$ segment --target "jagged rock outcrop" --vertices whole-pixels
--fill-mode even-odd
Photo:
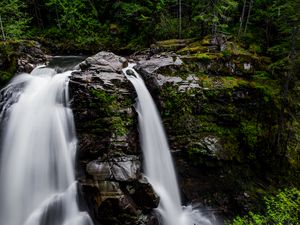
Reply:
[[[141,172],[141,164],[137,130],[137,118],[133,107],[135,102],[135,93],[132,86],[122,73],[122,68],[127,66],[127,60],[112,53],[106,52],[100,52],[79,64],[81,70],[73,73],[71,77],[69,86],[72,99],[72,104],[79,143],[79,147],[77,157],[77,175],[82,195],[86,201],[89,210],[96,224],[150,224],[152,209],[158,206],[159,199],[154,192],[151,186],[143,176]]]

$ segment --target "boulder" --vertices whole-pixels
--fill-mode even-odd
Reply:
[[[123,191],[128,194],[139,207],[145,212],[151,212],[152,209],[158,207],[159,201],[159,196],[156,194],[151,185],[145,177],[143,177],[140,179],[130,183],[125,186],[126,190]]]
[[[94,70],[104,72],[114,72],[121,73],[123,68],[127,66],[127,64],[128,64],[126,59],[122,57],[120,57],[110,52],[100,52],[95,55],[87,58],[86,60],[79,64],[79,65],[82,70]]]

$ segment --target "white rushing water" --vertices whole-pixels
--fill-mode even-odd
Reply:
[[[209,219],[201,215],[200,211],[194,209],[190,206],[184,207],[181,206],[181,200],[174,166],[168,144],[159,113],[151,96],[139,74],[133,69],[134,64],[131,64],[122,71],[134,86],[138,96],[137,109],[139,121],[141,143],[144,156],[145,174],[156,192],[160,197],[160,203],[158,209],[157,209],[162,218],[162,223],[165,225],[210,225],[212,224]]]
[[[38,67],[30,74],[22,74],[15,77],[2,91],[2,111],[1,116],[3,121],[2,130],[3,134],[0,163],[0,225],[93,225],[92,221],[86,212],[80,212],[77,202],[77,186],[74,174],[74,160],[77,142],[75,134],[72,110],[68,106],[68,78],[72,71],[57,74],[53,69]]]

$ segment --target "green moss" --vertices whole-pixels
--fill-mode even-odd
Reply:
[[[249,82],[246,80],[241,78],[229,76],[222,77],[218,76],[212,76],[204,75],[200,77],[200,82],[202,86],[202,87],[210,89],[233,89],[242,86],[247,85]]]
[[[193,41],[193,39],[171,39],[169,40],[165,40],[156,42],[156,44],[161,50],[170,51],[176,51],[183,48],[189,43]]]
[[[258,122],[251,120],[253,121],[242,121],[241,123],[241,127],[240,131],[244,138],[244,142],[252,149],[255,149],[258,145],[258,141],[259,139],[262,135],[262,126],[260,123],[256,123]]]
[[[201,127],[195,131],[198,133],[194,133],[184,138],[188,138],[190,141],[187,149],[190,161],[195,165],[206,164],[206,160],[209,158],[212,160],[221,160],[219,159],[228,160],[240,160],[243,156],[239,151],[239,147],[237,138],[238,129],[235,129],[218,125],[214,122],[209,121],[210,119],[206,116],[200,116],[198,122]],[[206,137],[208,136],[216,137],[219,141],[217,145],[219,145],[222,150],[212,155],[208,154],[206,148],[205,150],[201,144],[197,144],[202,137]]]
[[[95,89],[91,89],[90,92],[92,95],[102,102],[102,103],[107,104],[114,102],[116,100],[116,96],[115,95],[111,95],[107,92],[103,90]]]
[[[234,42],[227,42],[226,45],[225,51],[227,51],[230,55],[243,56],[250,56],[254,58],[257,58],[257,56],[248,51],[239,45],[238,43]]]
[[[125,135],[128,131],[127,126],[130,122],[127,117],[129,116],[120,112],[121,107],[122,108],[121,104],[128,104],[128,101],[123,100],[119,101],[117,94],[112,94],[107,92],[103,90],[95,89],[91,89],[90,92],[95,99],[91,104],[91,106],[98,109],[100,114],[104,117],[109,118],[109,121],[102,120],[100,121],[91,121],[95,125],[94,132],[103,132],[110,131],[117,136],[121,136]]]
[[[268,78],[269,74],[267,73],[260,73],[253,77],[254,78],[252,82],[250,83],[251,87],[255,88],[259,92],[260,92],[263,98],[266,103],[271,103],[275,105],[276,107],[280,107],[280,96],[281,88],[278,82],[279,81],[273,80]]]
[[[193,55],[191,56],[193,56],[200,60],[204,61],[208,61],[207,62],[218,57],[217,56],[216,54],[204,53],[197,53]]]
[[[190,43],[195,39],[168,39],[170,40],[165,40],[156,42],[156,44],[160,46],[161,45],[171,45],[182,44],[186,44]]]
[[[3,63],[4,64],[0,65],[0,85],[3,86],[9,81],[16,72],[17,70],[17,64],[16,47],[16,43],[14,42],[0,42],[0,56],[3,61]]]
[[[187,46],[183,48],[178,51],[178,54],[191,54],[196,53],[205,52],[207,51],[207,47],[202,45],[202,41],[197,41],[195,42],[194,42]]]
[[[249,49],[250,52],[255,54],[257,53],[259,53],[257,54],[262,53],[262,49],[261,46],[260,46],[256,44],[250,44]]]
[[[126,127],[126,121],[125,123],[124,118],[120,117],[112,117],[111,120],[111,124],[112,122],[111,128],[112,128],[115,135],[119,136],[123,136],[127,134],[128,130]]]
[[[167,116],[179,113],[182,114],[191,114],[193,110],[194,103],[198,101],[197,97],[200,93],[200,89],[190,89],[184,92],[179,92],[177,86],[169,85],[165,85],[162,91],[161,96],[162,96],[164,100],[163,115]]]
[[[161,46],[164,45],[175,45],[179,43],[179,40],[177,39],[168,39],[170,40],[165,40],[156,42],[156,44],[160,46],[161,44]]]
[[[211,43],[211,36],[207,35],[209,36],[205,36],[201,41],[201,44],[204,45],[210,45]]]

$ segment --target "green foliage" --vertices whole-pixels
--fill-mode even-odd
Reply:
[[[166,14],[162,14],[159,21],[155,26],[155,30],[156,36],[160,38],[161,39],[170,39],[178,36],[178,25],[179,27],[178,19],[176,18],[172,18],[170,15]]]
[[[218,1],[193,1],[192,6],[195,8],[193,17],[193,21],[194,21],[199,24],[199,26],[205,31],[203,32],[208,32],[208,30],[213,30],[211,31],[215,33],[218,32],[224,32],[228,31],[229,26],[228,28],[229,23],[232,19],[232,13],[237,10],[238,2],[234,0],[220,0]]]
[[[299,224],[300,218],[300,211],[299,207],[300,203],[300,191],[294,187],[290,189],[286,189],[280,192],[274,197],[266,197],[265,199],[266,209],[265,213],[261,214],[250,212],[249,215],[242,217],[238,217],[233,220],[232,225],[265,225],[270,224],[283,225],[287,224],[291,225],[295,225]]]
[[[218,0],[214,1],[208,0],[201,1],[195,0],[189,0],[182,2],[181,22],[178,13],[180,3],[176,0],[156,0],[152,1],[124,0],[119,1],[101,0],[76,0],[72,1],[66,0],[27,1],[13,0],[3,0],[0,4],[0,14],[2,18],[5,32],[9,39],[16,39],[25,38],[30,35],[36,38],[48,39],[48,43],[53,40],[67,43],[66,46],[75,45],[80,48],[85,48],[89,45],[107,47],[114,50],[128,50],[132,51],[147,46],[157,40],[178,38],[179,26],[181,24],[183,38],[222,33],[236,36],[244,1],[230,0]],[[299,14],[297,10],[299,5],[299,0],[286,1],[282,0],[253,0],[247,32],[243,36],[243,40],[254,54],[267,51],[277,57],[286,56],[290,49],[290,35],[297,26],[299,19]],[[246,6],[246,15],[249,6]]]
[[[29,23],[31,19],[28,15],[26,11],[27,6],[25,2],[20,0],[4,0],[0,2],[0,14],[2,21],[3,28],[4,34],[7,40],[17,40],[19,39],[29,37],[25,34],[29,28]]]
[[[76,42],[84,44],[88,44],[92,43],[97,40],[100,29],[100,25],[97,19],[97,12],[93,4],[89,1],[83,1],[53,0],[48,0],[47,5],[50,9],[55,9],[57,15],[56,21],[56,25],[58,29],[58,35],[60,32],[61,36],[67,35],[70,38],[74,38]]]

